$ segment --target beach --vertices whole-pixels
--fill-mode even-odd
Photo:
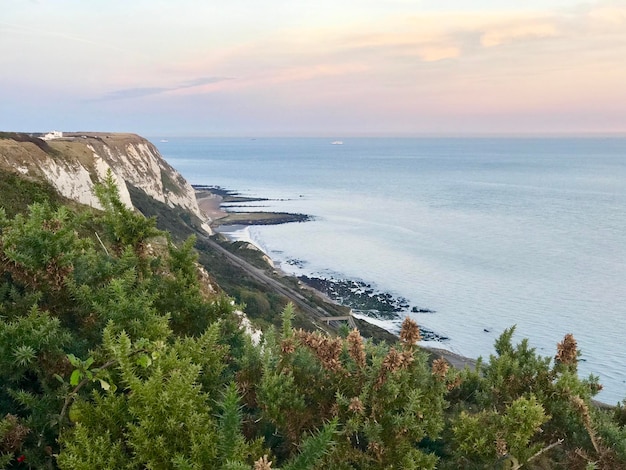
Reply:
[[[265,198],[253,197],[245,197],[236,192],[217,187],[203,186],[195,185],[196,197],[200,210],[206,215],[210,226],[215,229],[219,227],[261,225],[276,225],[295,222],[305,222],[311,219],[307,214],[273,211],[250,211],[250,203],[269,201]],[[231,210],[233,209],[248,209],[246,210]],[[232,231],[222,229],[221,231]]]
[[[221,218],[225,217],[229,214],[221,208],[223,197],[205,189],[196,189],[195,192],[200,211],[205,215],[209,224]]]

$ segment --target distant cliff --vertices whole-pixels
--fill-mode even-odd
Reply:
[[[202,220],[206,220],[199,209],[193,188],[181,175],[164,160],[155,146],[145,139],[134,134],[88,132],[84,133],[64,133],[63,137],[45,141],[27,134],[17,133],[0,133],[0,171],[19,173],[32,179],[44,179],[54,186],[59,193],[68,198],[93,207],[101,208],[93,192],[94,184],[101,181],[110,169],[117,182],[121,197],[124,203],[132,207],[130,192],[131,186],[139,189],[149,196],[173,208],[177,207],[190,212]],[[203,224],[203,228],[210,233],[209,224]]]

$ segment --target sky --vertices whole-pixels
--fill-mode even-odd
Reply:
[[[55,130],[136,132],[145,135],[335,135],[401,135],[626,133],[626,0],[604,1],[554,0],[230,0],[226,1],[190,0],[0,0],[0,130],[31,132]]]

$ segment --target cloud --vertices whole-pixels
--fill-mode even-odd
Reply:
[[[391,21],[376,34],[364,35],[355,35],[347,41],[348,47],[354,50],[366,49],[388,57],[413,55],[425,62],[433,62],[449,59],[461,58],[469,51],[475,52],[480,49],[515,43],[523,43],[540,39],[554,38],[562,36],[561,23],[556,16],[548,13],[541,14],[481,13],[439,13],[437,14],[422,14],[402,19],[397,18]]]
[[[232,80],[232,78],[226,77],[201,77],[170,87],[140,87],[117,90],[107,93],[98,100],[101,101],[131,99],[171,92],[198,87],[205,85],[217,83],[225,81]]]
[[[607,24],[618,25],[623,25],[626,21],[626,7],[610,6],[602,6],[597,8],[593,9],[588,13],[588,17],[593,21]]]
[[[626,69],[622,59],[626,53],[626,20],[622,9],[594,8],[590,4],[557,11],[445,12],[387,16],[375,21],[362,21],[305,28],[297,25],[232,43],[216,45],[201,43],[188,55],[178,54],[142,67],[130,62],[115,75],[118,85],[110,85],[101,100],[112,100],[112,108],[138,102],[153,110],[165,105],[175,111],[180,107],[180,117],[195,115],[198,122],[208,122],[213,109],[230,109],[232,127],[263,125],[266,116],[284,116],[277,120],[288,127],[316,115],[329,122],[392,122],[407,126],[427,125],[430,116],[456,116],[459,122],[478,122],[502,115],[520,116],[591,110],[613,103],[624,103],[623,83],[626,78]],[[168,97],[166,104],[152,97]],[[209,69],[214,76],[204,76]]]
[[[290,67],[271,74],[265,77],[264,83],[270,83],[274,84],[288,82],[305,81],[329,77],[334,77],[364,72],[368,69],[365,65],[349,64],[318,64],[314,65],[297,67]]]
[[[354,86],[345,89],[347,83],[358,83],[359,88],[392,86],[423,87],[424,79],[438,73],[443,74],[436,82],[456,83],[460,72],[477,78],[521,73],[527,69],[539,74],[547,67],[571,68],[576,64],[571,58],[575,55],[580,63],[591,63],[605,43],[623,44],[624,33],[619,26],[611,29],[606,25],[625,21],[624,9],[599,5],[580,5],[558,10],[550,9],[531,11],[463,11],[423,12],[418,9],[412,14],[383,16],[375,21],[356,19],[350,23],[284,28],[219,47],[199,46],[191,57],[180,54],[168,61],[168,69],[151,69],[129,74],[128,81],[145,73],[145,83],[156,86],[134,87],[112,91],[101,98],[108,100],[132,99],[161,94],[194,95],[205,90],[195,88],[206,86],[206,92],[224,89],[234,93],[241,90],[260,91],[267,85],[293,83],[295,88],[284,88],[285,94],[315,81],[321,91],[333,84],[349,93],[354,92]],[[217,77],[203,77],[169,86],[152,82],[151,78],[163,72],[172,76],[197,76],[210,69]],[[238,80],[228,83],[226,77],[236,76]],[[606,52],[607,61],[617,54]],[[448,73],[455,66],[456,76]],[[609,38],[609,29],[616,39]]]
[[[147,87],[145,88],[132,88],[119,90],[108,93],[101,98],[103,100],[108,100],[131,99],[146,96],[158,94],[165,92],[169,90],[169,88]]]
[[[427,62],[431,62],[458,57],[461,53],[460,44],[455,35],[433,29],[432,25],[418,20],[414,20],[407,24],[388,25],[384,31],[368,34],[358,33],[346,36],[338,41],[340,45],[339,50],[343,50],[346,55],[351,54],[364,58],[368,56],[373,57],[400,58],[404,60],[411,56]]]
[[[202,77],[184,83],[167,91],[173,90],[196,87],[209,84],[217,83],[225,81],[232,80],[232,78],[226,77]]]
[[[418,56],[425,62],[434,62],[446,59],[451,59],[459,57],[462,50],[454,45],[447,45],[429,45],[418,47]]]
[[[543,20],[538,21],[530,21],[524,24],[509,24],[489,29],[482,34],[480,40],[481,44],[485,47],[492,47],[519,40],[540,39],[560,36],[559,31],[557,27],[554,23]]]

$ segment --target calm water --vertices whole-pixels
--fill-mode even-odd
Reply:
[[[626,138],[541,139],[345,139],[343,145],[330,145],[331,139],[231,139],[169,138],[169,143],[157,143],[164,157],[193,184],[217,185],[249,195],[268,197],[277,200],[252,204],[268,210],[303,212],[315,216],[314,222],[251,228],[245,233],[291,273],[360,279],[407,299],[413,304],[437,313],[412,314],[420,324],[451,339],[441,346],[471,357],[493,353],[493,341],[507,327],[517,324],[517,340],[527,336],[541,354],[554,356],[556,344],[566,333],[573,332],[583,353],[581,375],[598,374],[606,388],[598,398],[611,403],[626,397],[626,241]],[[288,259],[304,261],[299,267],[286,263]]]

